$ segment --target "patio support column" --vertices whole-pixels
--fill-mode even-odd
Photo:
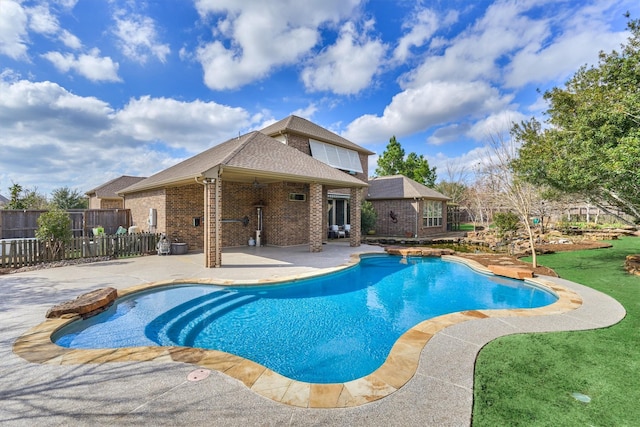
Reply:
[[[323,225],[323,214],[325,209],[323,203],[323,185],[316,183],[311,183],[309,190],[309,244],[310,252],[321,252],[322,250],[323,230],[325,229]]]
[[[351,187],[350,192],[350,221],[351,225],[350,232],[350,247],[357,247],[361,245],[361,209],[363,190],[362,188]]]
[[[221,267],[222,262],[221,251],[221,220],[222,208],[221,191],[222,183],[220,178],[207,180],[205,184],[205,228],[204,244],[205,260],[205,267],[209,268],[216,267]]]

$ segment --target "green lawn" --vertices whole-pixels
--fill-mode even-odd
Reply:
[[[611,242],[613,248],[561,253],[539,256],[539,263],[554,269],[561,277],[592,287],[617,299],[626,309],[627,315],[621,322],[608,328],[589,331],[516,335],[500,338],[488,344],[480,353],[476,364],[474,392],[473,426],[640,426],[640,277],[631,275],[622,270],[626,254],[640,253],[640,238],[625,238]],[[571,396],[575,392],[590,396],[591,402],[583,403]]]

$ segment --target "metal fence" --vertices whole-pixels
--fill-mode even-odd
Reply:
[[[145,233],[116,235],[104,235],[92,237],[77,237],[58,248],[49,242],[40,241],[36,239],[22,239],[0,240],[0,268],[18,268],[48,262],[94,257],[106,256],[119,258],[124,257],[138,256],[155,252],[157,243],[161,237],[161,234]]]
[[[72,225],[72,229],[74,237],[92,236],[92,228],[102,226],[106,234],[115,234],[119,226],[129,229],[131,216],[129,209],[93,209],[89,210],[71,210],[67,211],[71,219]],[[48,211],[44,210],[0,210],[0,239],[14,239],[35,238],[35,232],[38,228],[37,221],[38,217]]]

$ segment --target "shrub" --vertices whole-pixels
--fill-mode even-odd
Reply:
[[[37,220],[38,229],[36,231],[35,235],[37,239],[44,243],[51,256],[56,257],[60,251],[64,248],[64,244],[70,241],[72,237],[71,219],[68,213],[58,208],[55,208],[40,215]]]
[[[362,202],[361,209],[361,230],[363,235],[367,234],[370,230],[374,230],[377,218],[377,214],[371,202],[365,200]]]
[[[493,215],[493,221],[495,225],[498,230],[498,235],[500,238],[511,235],[513,232],[517,231],[520,221],[518,215],[512,212],[500,212]]]

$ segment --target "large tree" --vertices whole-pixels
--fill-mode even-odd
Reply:
[[[608,205],[617,207],[634,218],[637,224],[640,220],[640,21],[632,20],[627,24],[631,36],[619,52],[601,53],[597,66],[582,66],[563,88],[555,88],[545,93],[544,98],[549,104],[546,126],[533,119],[513,127],[514,137],[523,143],[515,167],[528,181],[537,184],[545,184],[557,190],[579,196],[603,207]]]
[[[434,187],[437,176],[435,167],[431,168],[423,155],[417,155],[414,151],[405,156],[405,152],[400,143],[397,141],[395,136],[393,136],[382,155],[378,159],[376,171],[377,176],[387,176],[399,174],[403,175],[429,187]]]

